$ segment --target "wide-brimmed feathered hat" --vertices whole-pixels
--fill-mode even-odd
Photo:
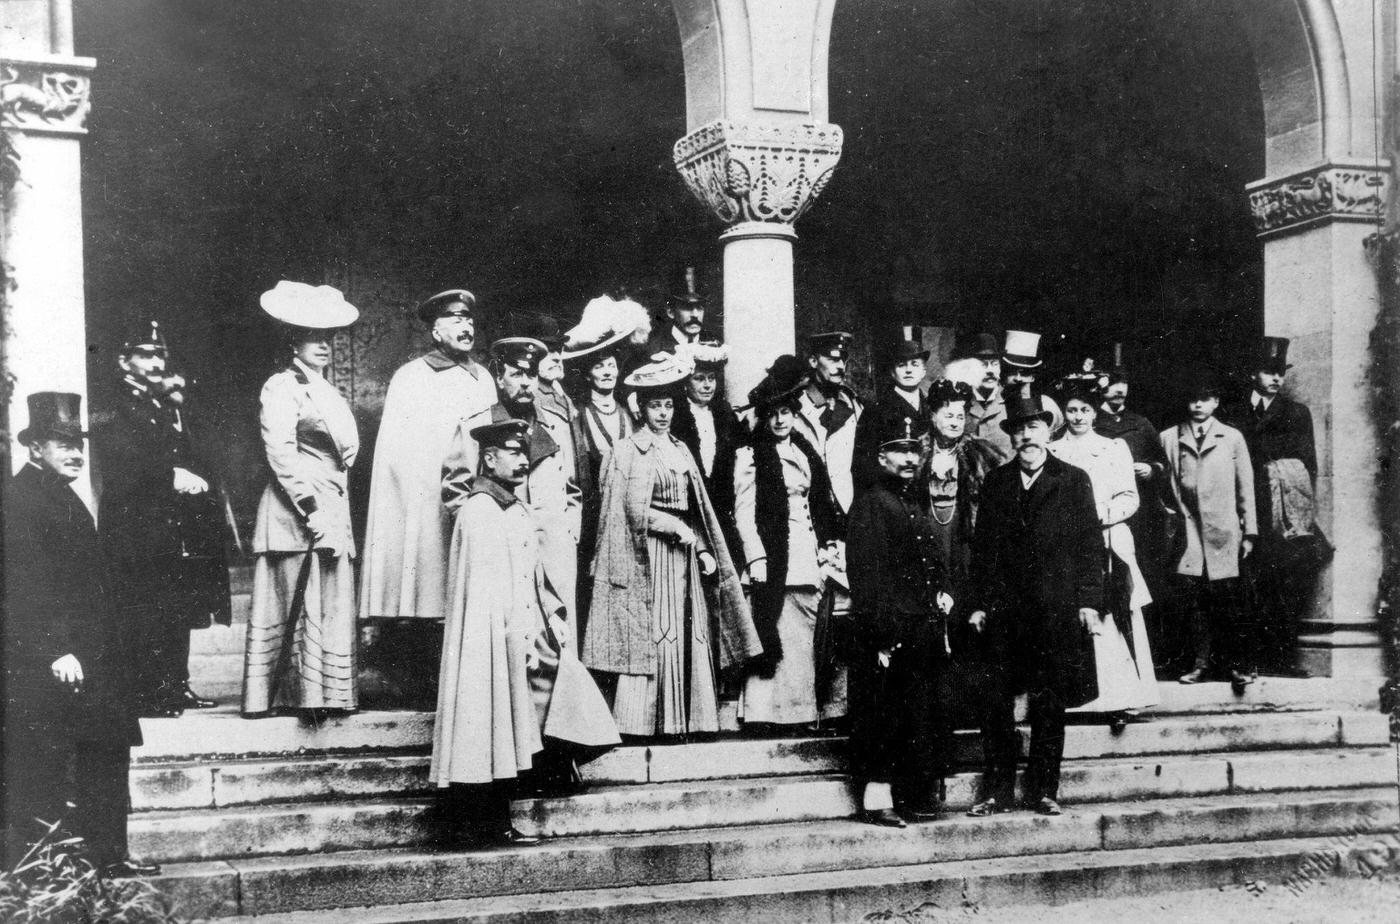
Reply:
[[[313,286],[305,283],[281,280],[274,288],[263,293],[260,298],[260,305],[265,312],[278,321],[297,328],[320,330],[346,327],[357,321],[359,311],[346,300],[340,290],[328,285]]]
[[[579,323],[566,333],[561,358],[566,361],[573,360],[603,351],[627,341],[639,346],[645,344],[651,332],[651,320],[646,308],[631,299],[616,300],[606,296],[598,296],[586,305]]]
[[[774,408],[796,399],[810,379],[810,368],[806,362],[791,353],[778,356],[767,370],[767,375],[748,394],[749,407],[753,408],[757,416],[761,418]]]
[[[680,383],[690,376],[695,367],[693,361],[685,355],[661,352],[654,355],[650,361],[638,367],[625,377],[623,384],[634,391],[640,401],[656,393],[671,393],[677,389]]]
[[[727,346],[719,342],[709,341],[708,342],[680,343],[675,346],[675,353],[685,357],[691,362],[696,370],[718,370],[727,364],[729,357],[729,351]]]

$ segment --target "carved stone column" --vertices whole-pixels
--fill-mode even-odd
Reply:
[[[1317,492],[1320,524],[1337,549],[1334,559],[1321,576],[1310,614],[1301,627],[1299,661],[1310,673],[1331,676],[1380,676],[1383,670],[1376,614],[1382,552],[1378,475],[1379,443],[1373,396],[1373,360],[1370,339],[1377,322],[1380,303],[1376,276],[1367,262],[1364,242],[1379,224],[1387,203],[1391,174],[1388,162],[1332,162],[1306,170],[1250,184],[1247,190],[1256,228],[1265,245],[1265,333],[1291,338],[1291,369],[1285,387],[1312,410],[1319,465]]]
[[[733,350],[725,382],[736,403],[758,382],[774,357],[794,348],[793,242],[798,238],[793,226],[824,190],[840,158],[843,137],[839,125],[823,124],[736,122],[721,120],[700,127],[675,143],[674,161],[691,192],[729,228],[719,237],[723,245],[725,341],[743,347]]]

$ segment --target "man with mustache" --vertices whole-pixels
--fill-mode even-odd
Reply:
[[[188,710],[215,706],[191,690],[189,673],[190,631],[209,627],[211,620],[227,625],[231,618],[228,573],[224,547],[224,519],[210,462],[196,439],[183,376],[167,375],[168,350],[157,321],[140,325],[122,346],[117,362],[124,376],[112,415],[94,433],[94,447],[103,477],[99,521],[116,581],[117,603],[133,634],[133,670],[145,717],[175,717]]]
[[[799,398],[796,426],[821,457],[827,468],[838,509],[843,514],[849,510],[854,496],[853,463],[857,428],[865,409],[864,403],[847,384],[847,363],[852,334],[842,331],[811,334],[807,337],[805,355],[809,371],[808,383]]]
[[[696,268],[686,267],[683,287],[668,296],[666,313],[670,324],[660,325],[651,335],[647,344],[647,357],[662,353],[674,353],[677,345],[682,343],[695,344],[715,339],[705,333],[703,328],[707,304],[703,295],[697,290]]]
[[[943,781],[953,749],[953,729],[946,710],[953,697],[947,617],[953,607],[932,527],[928,496],[916,482],[922,446],[909,420],[885,417],[875,453],[880,475],[854,500],[848,528],[848,568],[854,611],[849,668],[851,747],[854,775],[863,783],[861,818],[869,824],[906,827],[896,805],[916,821],[937,818],[941,808]]]
[[[1096,632],[1104,597],[1104,546],[1089,474],[1049,454],[1051,414],[1029,388],[1007,399],[1005,428],[1016,456],[993,471],[984,480],[973,544],[966,611],[971,635],[985,668],[982,725],[984,771],[981,798],[968,813],[977,818],[1012,810],[1016,764],[1021,744],[1014,723],[1014,699],[1020,692],[1030,694],[1031,740],[1024,801],[1039,814],[1059,815],[1058,791],[1065,732],[1065,709],[1085,704],[1098,695],[1091,634]]]
[[[470,291],[455,289],[435,294],[416,307],[415,314],[430,332],[434,349],[402,366],[390,380],[376,442],[361,574],[359,618],[368,622],[366,664],[380,669],[410,704],[432,709],[434,671],[423,672],[423,664],[432,664],[441,648],[440,626],[444,616],[450,520],[441,501],[441,467],[459,422],[490,407],[497,399],[490,371],[472,358],[477,300]]]
[[[508,803],[518,777],[552,770],[567,775],[570,756],[589,756],[621,742],[606,702],[575,653],[570,630],[564,621],[565,603],[555,591],[538,556],[540,532],[521,496],[531,475],[535,424],[520,419],[495,419],[487,412],[477,425],[461,434],[479,456],[480,472],[469,478],[452,477],[444,484],[446,505],[455,518],[448,590],[448,605],[429,778],[444,791],[448,839],[469,845],[529,845],[538,840],[518,833],[511,825]],[[496,408],[526,406],[515,386],[535,376],[501,376],[501,369],[527,370],[539,360],[532,350],[539,342],[513,338],[493,346],[499,380],[509,378]]]
[[[572,455],[556,436],[561,431],[537,413],[535,402],[539,384],[539,364],[548,351],[546,345],[530,337],[507,337],[492,343],[490,367],[494,376],[497,400],[491,407],[461,422],[442,466],[442,497],[450,507],[455,499],[466,495],[479,471],[480,450],[470,432],[494,421],[521,420],[527,424],[527,467],[515,493],[526,506],[537,529],[540,563],[555,591],[564,602],[563,619],[568,631],[567,644],[577,645],[577,616],[575,609],[578,545],[581,523],[581,499]]]
[[[1002,396],[1001,381],[1001,352],[993,333],[977,333],[972,343],[960,350],[947,370],[948,378],[967,382],[973,389],[973,399],[968,403],[967,420],[967,434],[992,447],[1002,462],[1011,456],[1010,440],[1000,426],[1005,417],[1005,403]]]
[[[3,685],[0,720],[4,733],[0,818],[4,831],[4,863],[12,868],[47,831],[45,822],[58,824],[58,839],[71,834],[85,838],[86,858],[111,877],[156,875],[160,867],[134,862],[127,855],[130,747],[142,743],[135,692],[131,684],[128,627],[114,605],[107,563],[92,515],[71,486],[84,469],[84,438],[78,394],[41,392],[28,395],[28,422],[17,438],[28,450],[28,463],[6,484],[4,527]]]

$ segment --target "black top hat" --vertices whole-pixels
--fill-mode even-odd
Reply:
[[[476,297],[469,291],[462,289],[452,289],[433,295],[418,305],[414,312],[421,321],[430,325],[438,318],[453,316],[472,317],[476,308]]]
[[[499,339],[492,344],[490,350],[492,359],[502,367],[513,367],[534,375],[538,370],[540,361],[548,351],[544,343],[530,337],[508,337]]]
[[[1016,425],[1031,419],[1042,419],[1048,426],[1053,420],[1052,412],[1044,408],[1040,394],[1030,387],[1024,387],[1019,390],[1005,396],[1006,417],[1000,424],[1003,431],[1010,434]]]
[[[995,334],[980,332],[966,338],[961,338],[954,351],[953,359],[969,358],[998,359],[1002,356],[1000,346]]]
[[[84,440],[88,435],[83,429],[81,419],[81,394],[44,391],[27,395],[28,412],[28,424],[16,437],[21,444],[50,439]]]
[[[529,423],[518,419],[506,419],[475,427],[470,430],[470,435],[478,444],[480,448],[497,447],[524,449],[528,444]]]
[[[853,335],[843,331],[832,331],[809,334],[806,339],[806,349],[809,356],[825,355],[838,350],[843,358],[846,354],[853,339]]]
[[[1292,367],[1287,361],[1290,341],[1288,338],[1265,336],[1261,343],[1255,369],[1276,373],[1281,373]]]
[[[148,351],[162,355],[167,354],[168,350],[167,344],[161,332],[159,322],[154,320],[140,322],[132,328],[124,339],[121,350],[121,356],[129,356],[137,350]]]
[[[767,375],[749,392],[748,399],[757,416],[762,417],[778,406],[795,400],[807,383],[810,371],[805,362],[790,353],[778,356],[767,371]]]
[[[705,297],[698,292],[696,277],[696,271],[694,267],[685,267],[682,285],[667,296],[667,304],[680,306],[695,305],[704,305],[706,301]]]
[[[914,359],[927,360],[930,352],[917,341],[901,339],[896,345],[890,359],[891,365],[898,365]]]

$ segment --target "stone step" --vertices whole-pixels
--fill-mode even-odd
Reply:
[[[184,762],[155,762],[135,765],[130,779],[134,811],[211,808],[248,804],[394,796],[428,791],[428,756],[419,748],[416,753],[365,755],[275,756],[262,759],[201,759]],[[1117,736],[1102,726],[1072,726],[1067,729],[1066,760],[1102,757],[1184,754],[1261,749],[1383,746],[1388,741],[1388,718],[1380,713],[1315,713],[1172,716],[1130,726]],[[846,769],[846,739],[833,738],[779,739],[740,739],[679,745],[625,746],[583,766],[584,781],[590,785],[663,783],[691,780],[841,773]],[[974,732],[958,733],[958,765],[975,766],[981,761],[980,736]],[[1023,751],[1029,733],[1023,728]]]
[[[980,820],[956,816],[899,830],[843,821],[547,842],[535,847],[466,852],[374,851],[169,865],[159,882],[186,916],[268,915],[418,903],[403,913],[435,914],[434,902],[498,899],[498,908],[534,901],[547,892],[571,900],[590,890],[645,889],[656,895],[677,885],[703,886],[719,895],[722,883],[793,882],[797,876],[837,876],[863,870],[953,874],[980,860],[979,869],[991,869],[995,859],[1026,861],[1002,869],[1034,869],[1051,857],[1075,861],[1090,870],[1129,851],[1154,851],[1163,863],[1173,862],[1173,845],[1253,844],[1232,856],[1250,857],[1276,850],[1275,838],[1327,838],[1314,843],[1363,847],[1394,830],[1393,791],[1375,789],[1160,800],[1148,806],[1125,802],[1070,807],[1063,817],[1049,819],[1022,812]],[[356,921],[387,911],[354,911]],[[808,919],[783,909],[782,919]],[[710,920],[741,919],[726,912]]]
[[[841,774],[592,787],[570,797],[519,800],[512,804],[513,822],[520,831],[554,838],[788,823],[853,817],[858,806],[856,786]],[[128,822],[133,854],[150,860],[175,861],[424,845],[432,839],[433,794],[419,792],[415,798],[381,798],[137,812]],[[1154,799],[1291,789],[1303,782],[1316,789],[1394,785],[1394,752],[1384,748],[1214,755],[1210,757],[1115,758],[1067,762],[1062,773],[1061,795],[1069,805],[1131,799]],[[965,771],[948,779],[949,809],[962,810],[973,802],[981,774]]]

